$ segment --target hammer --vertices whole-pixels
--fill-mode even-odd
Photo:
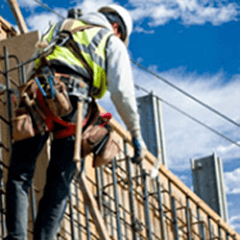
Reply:
[[[73,160],[75,163],[80,162],[81,158],[80,156],[81,154],[81,147],[82,131],[83,105],[85,101],[86,101],[88,97],[86,92],[85,91],[86,87],[86,83],[80,79],[77,80],[79,81],[75,81],[75,79],[72,79],[71,85],[69,87],[72,89],[69,91],[69,95],[74,96],[78,98],[77,103],[77,119],[75,133],[75,138],[74,153]]]
[[[83,105],[84,97],[80,96],[78,97],[77,110],[77,118],[75,134],[75,140],[74,151],[74,155],[73,160],[75,163],[80,162],[81,158],[80,157],[81,151],[81,147],[82,129],[82,119]]]

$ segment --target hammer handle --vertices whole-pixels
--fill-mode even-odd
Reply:
[[[78,101],[77,112],[77,119],[75,135],[75,140],[74,155],[73,160],[74,162],[78,162],[82,159],[80,157],[81,151],[81,147],[82,129],[82,115],[83,105],[83,101]]]

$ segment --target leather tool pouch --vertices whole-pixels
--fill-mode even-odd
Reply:
[[[99,167],[106,164],[110,162],[119,151],[120,149],[117,143],[114,139],[112,129],[108,122],[110,120],[105,117],[110,113],[104,114],[100,114],[98,110],[96,105],[93,105],[92,114],[92,119],[83,132],[82,137],[82,158],[91,153],[95,154],[94,155],[93,160],[93,167]]]
[[[12,120],[13,132],[13,138],[14,142],[22,140],[33,137],[35,136],[35,132],[30,114],[26,113],[19,116],[18,116]]]
[[[44,118],[43,114],[39,108],[37,106],[35,101],[36,97],[37,86],[33,79],[31,80],[25,84],[20,86],[18,89],[20,95],[19,102],[17,109],[15,111],[15,116],[12,121],[13,133],[13,140],[14,142],[22,140],[29,138],[34,137],[36,133],[43,133],[44,129]],[[33,118],[35,121],[35,123],[33,123]]]
[[[89,125],[83,133],[82,138],[82,157],[84,157],[88,154],[95,151],[93,150],[100,144],[103,139],[108,133],[108,129],[104,126],[100,125],[104,122],[103,121],[99,116],[96,120],[96,122]]]
[[[54,76],[54,83],[55,81],[54,90],[54,96],[53,98],[49,97],[46,100],[47,105],[49,109],[53,114],[55,116],[59,117],[63,117],[69,114],[72,110],[72,106],[70,101],[68,95],[65,83],[61,81],[62,74],[59,74],[55,73]],[[49,84],[46,89],[47,96],[51,96],[50,95],[51,90]]]
[[[113,134],[112,131],[109,131],[105,136],[99,145],[95,147],[94,154],[93,163],[93,167],[99,167],[103,165],[105,165],[112,161],[112,160],[120,150],[118,143],[114,140]]]

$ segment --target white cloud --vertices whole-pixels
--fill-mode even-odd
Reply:
[[[156,26],[163,25],[170,21],[172,19],[177,19],[179,16],[175,10],[170,8],[166,5],[160,5],[155,8],[154,9],[151,16],[153,20],[150,22],[150,26]]]
[[[184,175],[180,175],[178,176],[181,181],[186,185],[189,186],[190,189],[192,186],[191,184],[190,186],[191,180],[190,181],[189,176]]]
[[[205,0],[206,1],[188,0],[183,1],[181,0],[161,0],[155,1],[130,0],[130,2],[135,9],[131,12],[132,16],[135,21],[142,21],[147,18],[151,18],[148,23],[150,27],[154,27],[165,24],[171,20],[179,20],[185,25],[202,25],[209,21],[213,25],[220,25],[226,22],[232,21],[236,21],[238,17],[239,13],[239,4],[235,3],[228,3],[228,1],[222,0],[215,1]]]
[[[217,148],[217,153],[218,151],[221,155],[225,154],[223,155],[229,154],[233,152],[235,148],[235,145],[233,144],[231,144],[227,146],[221,145],[220,144]],[[240,156],[238,152],[235,152],[235,154],[231,156],[234,158],[239,158],[240,161]],[[240,141],[236,142],[240,145]]]
[[[225,177],[225,181],[226,191],[228,194],[240,194],[240,184],[239,186],[240,178],[240,168],[238,168],[230,172],[225,172],[224,177]],[[240,220],[240,217],[238,217],[238,220]]]
[[[97,0],[83,0],[82,3],[77,4],[75,7],[80,8],[87,12],[95,11],[96,10],[103,6],[104,6],[114,3],[114,1],[112,0],[99,0],[101,1]]]
[[[238,215],[230,217],[229,222],[230,226],[234,229],[239,233],[240,229],[240,216]]]
[[[234,216],[229,219],[229,220],[231,223],[238,222],[239,222],[240,225],[240,216],[238,215],[239,216]]]
[[[19,6],[25,8],[34,8],[40,5],[35,1],[33,0],[18,0]]]
[[[50,24],[54,23],[60,20],[60,17],[59,17],[55,14],[51,12],[43,12],[41,13],[32,15],[26,19],[27,24],[30,30],[39,30],[41,33],[42,34],[48,29]],[[67,10],[65,9],[59,9],[61,8],[55,10],[61,15],[64,16],[68,15],[67,14]]]
[[[207,22],[209,22],[214,25],[220,25],[226,22],[233,21],[231,20],[236,20],[237,14],[238,16],[237,5],[235,4],[229,4],[226,6],[218,6],[220,7],[206,6],[196,5],[194,10],[191,12],[187,11],[187,14],[184,14],[181,16],[184,24],[188,25],[199,24],[197,25],[202,25],[206,23]]]
[[[139,26],[136,26],[134,30],[135,32],[147,34],[153,34],[156,32],[153,30],[146,30],[143,28]]]

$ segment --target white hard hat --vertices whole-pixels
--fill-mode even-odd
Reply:
[[[125,26],[126,30],[126,38],[123,40],[126,46],[127,46],[129,41],[129,37],[132,31],[133,25],[132,19],[128,11],[124,8],[119,5],[115,4],[110,4],[110,5],[102,7],[97,11],[102,12],[113,12],[118,14],[123,22]]]

